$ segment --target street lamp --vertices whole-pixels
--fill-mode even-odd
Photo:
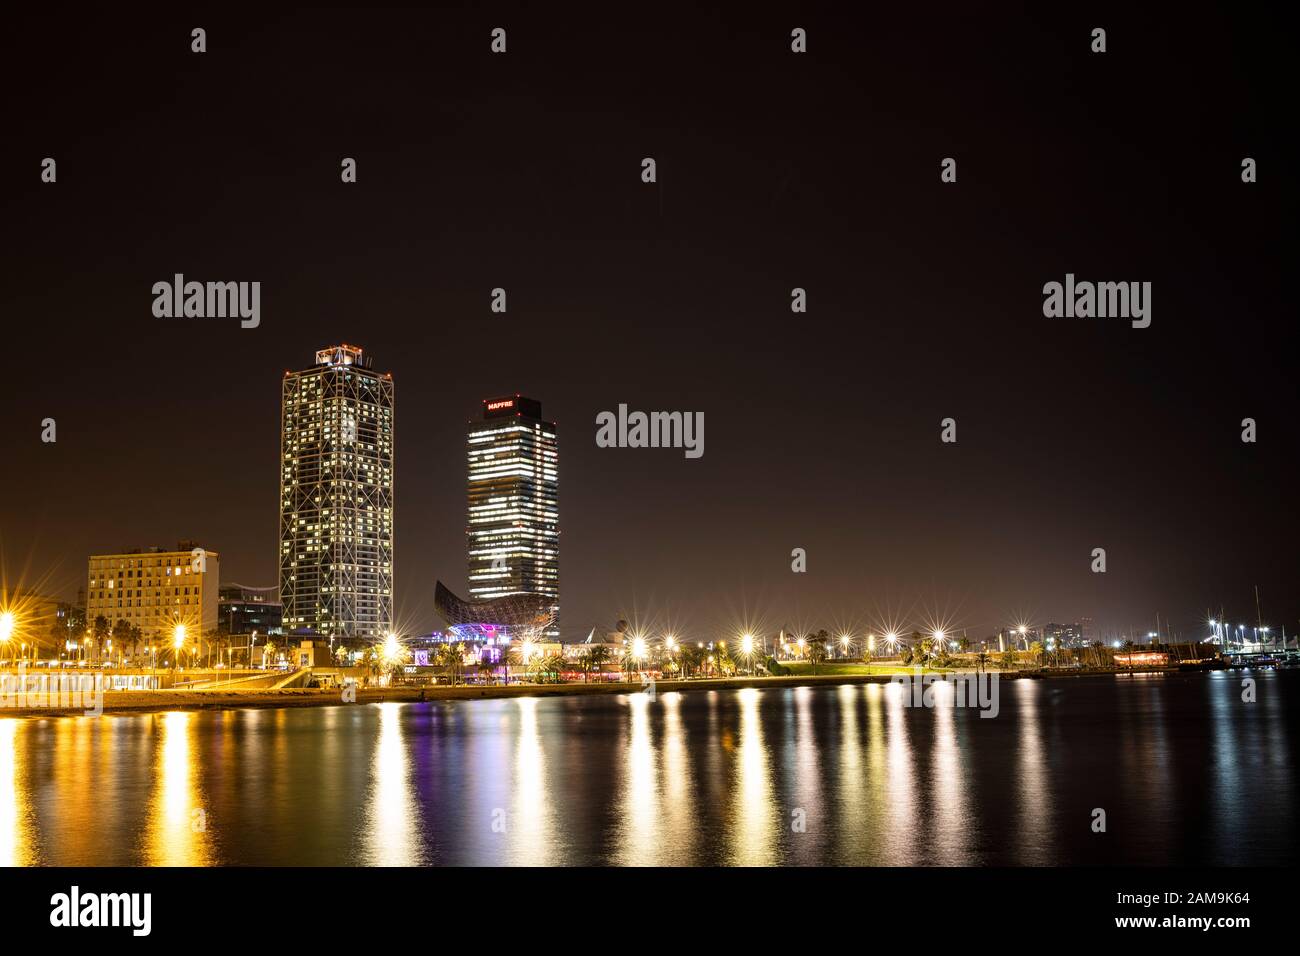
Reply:
[[[629,655],[638,668],[638,673],[640,669],[640,662],[644,661],[648,654],[648,645],[643,635],[637,634],[633,636],[629,650]]]
[[[13,612],[5,611],[0,614],[0,644],[6,645],[6,653],[8,653],[8,649],[16,628]]]
[[[742,637],[741,642],[741,649],[742,657],[747,659],[751,675],[753,670],[753,666],[752,662],[755,644],[753,635],[749,633],[745,633]]]
[[[185,644],[187,629],[183,623],[177,623],[173,630],[174,666],[179,664],[179,655]]]

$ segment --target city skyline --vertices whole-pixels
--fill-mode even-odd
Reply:
[[[426,880],[571,874],[574,925],[610,876],[654,872],[731,882],[788,905],[749,923],[790,926],[815,898],[830,924],[885,945],[945,924],[1022,940],[1167,929],[1214,938],[1284,923],[1300,806],[1300,443],[1291,252],[1299,207],[1289,106],[1295,35],[1282,11],[1225,5],[1194,10],[776,5],[603,8],[464,4],[413,8],[14,10],[0,73],[12,93],[0,168],[10,281],[0,285],[6,337],[0,395],[0,865],[23,873],[10,907],[18,932],[95,931],[88,939],[235,937],[375,944],[441,928]],[[867,921],[803,890],[807,876],[864,880]],[[648,918],[662,937],[684,922],[672,906]]]
[[[489,395],[538,395],[565,435],[564,627],[577,632],[640,616],[719,630],[760,615],[774,628],[894,611],[938,614],[974,630],[1021,615],[1148,632],[1158,616],[1186,633],[1212,610],[1252,623],[1257,584],[1268,624],[1300,630],[1294,547],[1300,527],[1289,484],[1300,446],[1287,339],[1285,147],[1260,90],[1276,80],[1269,57],[1232,55],[1189,72],[1177,67],[1208,31],[1133,11],[1109,27],[1127,42],[1100,60],[1066,28],[1025,23],[991,32],[973,12],[926,24],[886,20],[878,28],[904,37],[923,27],[932,67],[922,69],[906,45],[877,44],[864,62],[852,32],[810,23],[816,55],[770,58],[791,25],[762,13],[741,29],[710,13],[684,35],[667,21],[650,24],[612,56],[598,28],[522,17],[504,58],[459,41],[429,64],[417,38],[447,25],[430,13],[313,18],[305,41],[293,17],[215,27],[222,44],[199,61],[170,37],[190,25],[91,18],[57,43],[38,30],[32,47],[57,77],[42,100],[15,104],[30,149],[59,153],[59,182],[42,184],[28,155],[10,157],[9,217],[25,239],[12,264],[28,281],[3,290],[13,361],[5,378],[5,500],[0,546],[8,581],[48,582],[70,599],[90,554],[193,537],[223,553],[223,576],[260,587],[276,583],[276,509],[265,476],[278,451],[275,380],[325,343],[358,342],[403,384],[395,622],[413,631],[434,627],[434,581],[459,582],[464,565],[463,424]],[[135,157],[97,145],[118,134],[139,142],[184,137],[183,113],[126,92],[150,86],[159,67],[186,77],[173,96],[194,110],[244,110],[258,135],[141,171]],[[1153,323],[1044,316],[1043,285],[1068,275],[1152,282]],[[595,419],[622,406],[703,413],[709,425],[707,452],[597,446]],[[259,321],[154,316],[152,286],[179,273],[192,280],[260,281]],[[299,83],[330,87],[340,49],[360,58],[348,99],[298,99],[257,83],[291,46]],[[462,93],[434,130],[393,137],[421,107],[420,89],[447,81]],[[247,175],[194,216],[141,218],[139,207],[183,204],[196,183],[228,183],[232,163]],[[115,76],[104,88],[62,81],[91,67]],[[1189,85],[1174,102],[1157,95],[1171,69]],[[970,36],[1015,55],[971,58]],[[77,348],[54,349],[49,330],[71,327]],[[357,182],[340,183],[340,159],[356,157]],[[1242,156],[1258,160],[1259,181],[1241,182]],[[679,51],[676,73],[656,72],[665,49]],[[946,156],[960,163],[956,183],[939,179]],[[658,159],[657,182],[641,182],[644,157]],[[805,289],[807,313],[791,313],[791,289]],[[1108,554],[1104,576],[1089,570],[1096,547]],[[219,65],[232,53],[250,68],[235,75]],[[805,549],[807,572],[791,573],[793,548]],[[57,443],[40,441],[44,419],[57,421]],[[1241,441],[1243,419],[1257,422],[1257,441]],[[996,125],[986,120],[989,101],[1007,104]],[[1093,132],[1076,137],[1060,109]],[[556,49],[583,67],[557,69]],[[591,87],[590,68],[614,80]],[[958,441],[940,441],[948,417]]]
[[[978,641],[1018,624],[1039,631],[1055,618],[1091,622],[1089,640],[1121,637],[1195,640],[1215,632],[1206,615],[1239,621],[1248,631],[1256,622],[1250,594],[1245,600],[1210,602],[1203,607],[1180,613],[1153,608],[1147,619],[1101,620],[1090,605],[1075,604],[1084,612],[1065,615],[1042,612],[1029,601],[1011,600],[1007,612],[976,620],[960,612],[962,602],[904,589],[902,593],[868,593],[858,600],[850,598],[829,608],[795,609],[762,603],[744,604],[724,596],[729,609],[724,615],[695,619],[679,612],[680,602],[631,601],[610,606],[605,618],[584,619],[563,635],[566,640],[580,640],[590,627],[601,628],[630,615],[638,630],[667,632],[695,628],[702,634],[749,629],[774,632],[783,628],[796,633],[832,624],[837,632],[887,631],[891,626],[927,633],[940,626]],[[433,582],[416,581],[411,589],[426,592],[415,596],[398,594],[399,605],[391,626],[406,634],[427,633],[445,625],[433,606]],[[1265,612],[1258,622],[1270,626],[1274,634],[1300,635],[1300,624],[1290,625]],[[122,550],[102,549],[90,559],[111,554],[146,553],[157,547],[148,538]],[[41,590],[26,571],[16,577],[6,565],[5,586]],[[57,584],[57,575],[46,575],[44,590],[70,602],[73,595]],[[470,597],[489,598],[496,595],[476,590],[471,583]],[[428,609],[412,615],[400,609],[411,604]],[[250,576],[241,572],[229,572],[223,583]],[[240,567],[257,567],[258,560],[245,555]],[[357,356],[364,354],[364,346],[342,346]],[[470,576],[483,561],[476,562],[471,543]],[[480,398],[478,406],[485,409],[493,399]],[[470,432],[491,418],[471,422]],[[286,383],[303,373],[285,373]],[[319,357],[337,349],[318,350]],[[304,372],[321,369],[319,364]],[[293,628],[286,620],[286,633]],[[382,377],[391,382],[391,372]]]

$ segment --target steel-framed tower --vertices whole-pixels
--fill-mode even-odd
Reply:
[[[342,344],[318,351],[312,368],[285,373],[282,389],[279,580],[285,632],[309,633],[344,642],[381,640],[393,628],[394,530],[394,391],[391,373],[377,373],[361,348]]]

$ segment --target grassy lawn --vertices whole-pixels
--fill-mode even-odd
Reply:
[[[911,674],[915,672],[912,666],[895,663],[871,664],[848,662],[825,662],[817,666],[816,675],[822,676],[889,675],[903,673]],[[801,661],[781,662],[791,675],[813,675],[811,663]],[[945,669],[925,667],[922,673],[932,673],[941,672]]]

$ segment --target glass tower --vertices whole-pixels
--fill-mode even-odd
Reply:
[[[471,422],[468,435],[468,571],[470,600],[491,600],[512,595],[540,595],[549,601],[551,620],[542,632],[544,639],[559,640],[558,487],[557,425],[543,420],[540,402],[517,395],[484,400],[482,420]]]

